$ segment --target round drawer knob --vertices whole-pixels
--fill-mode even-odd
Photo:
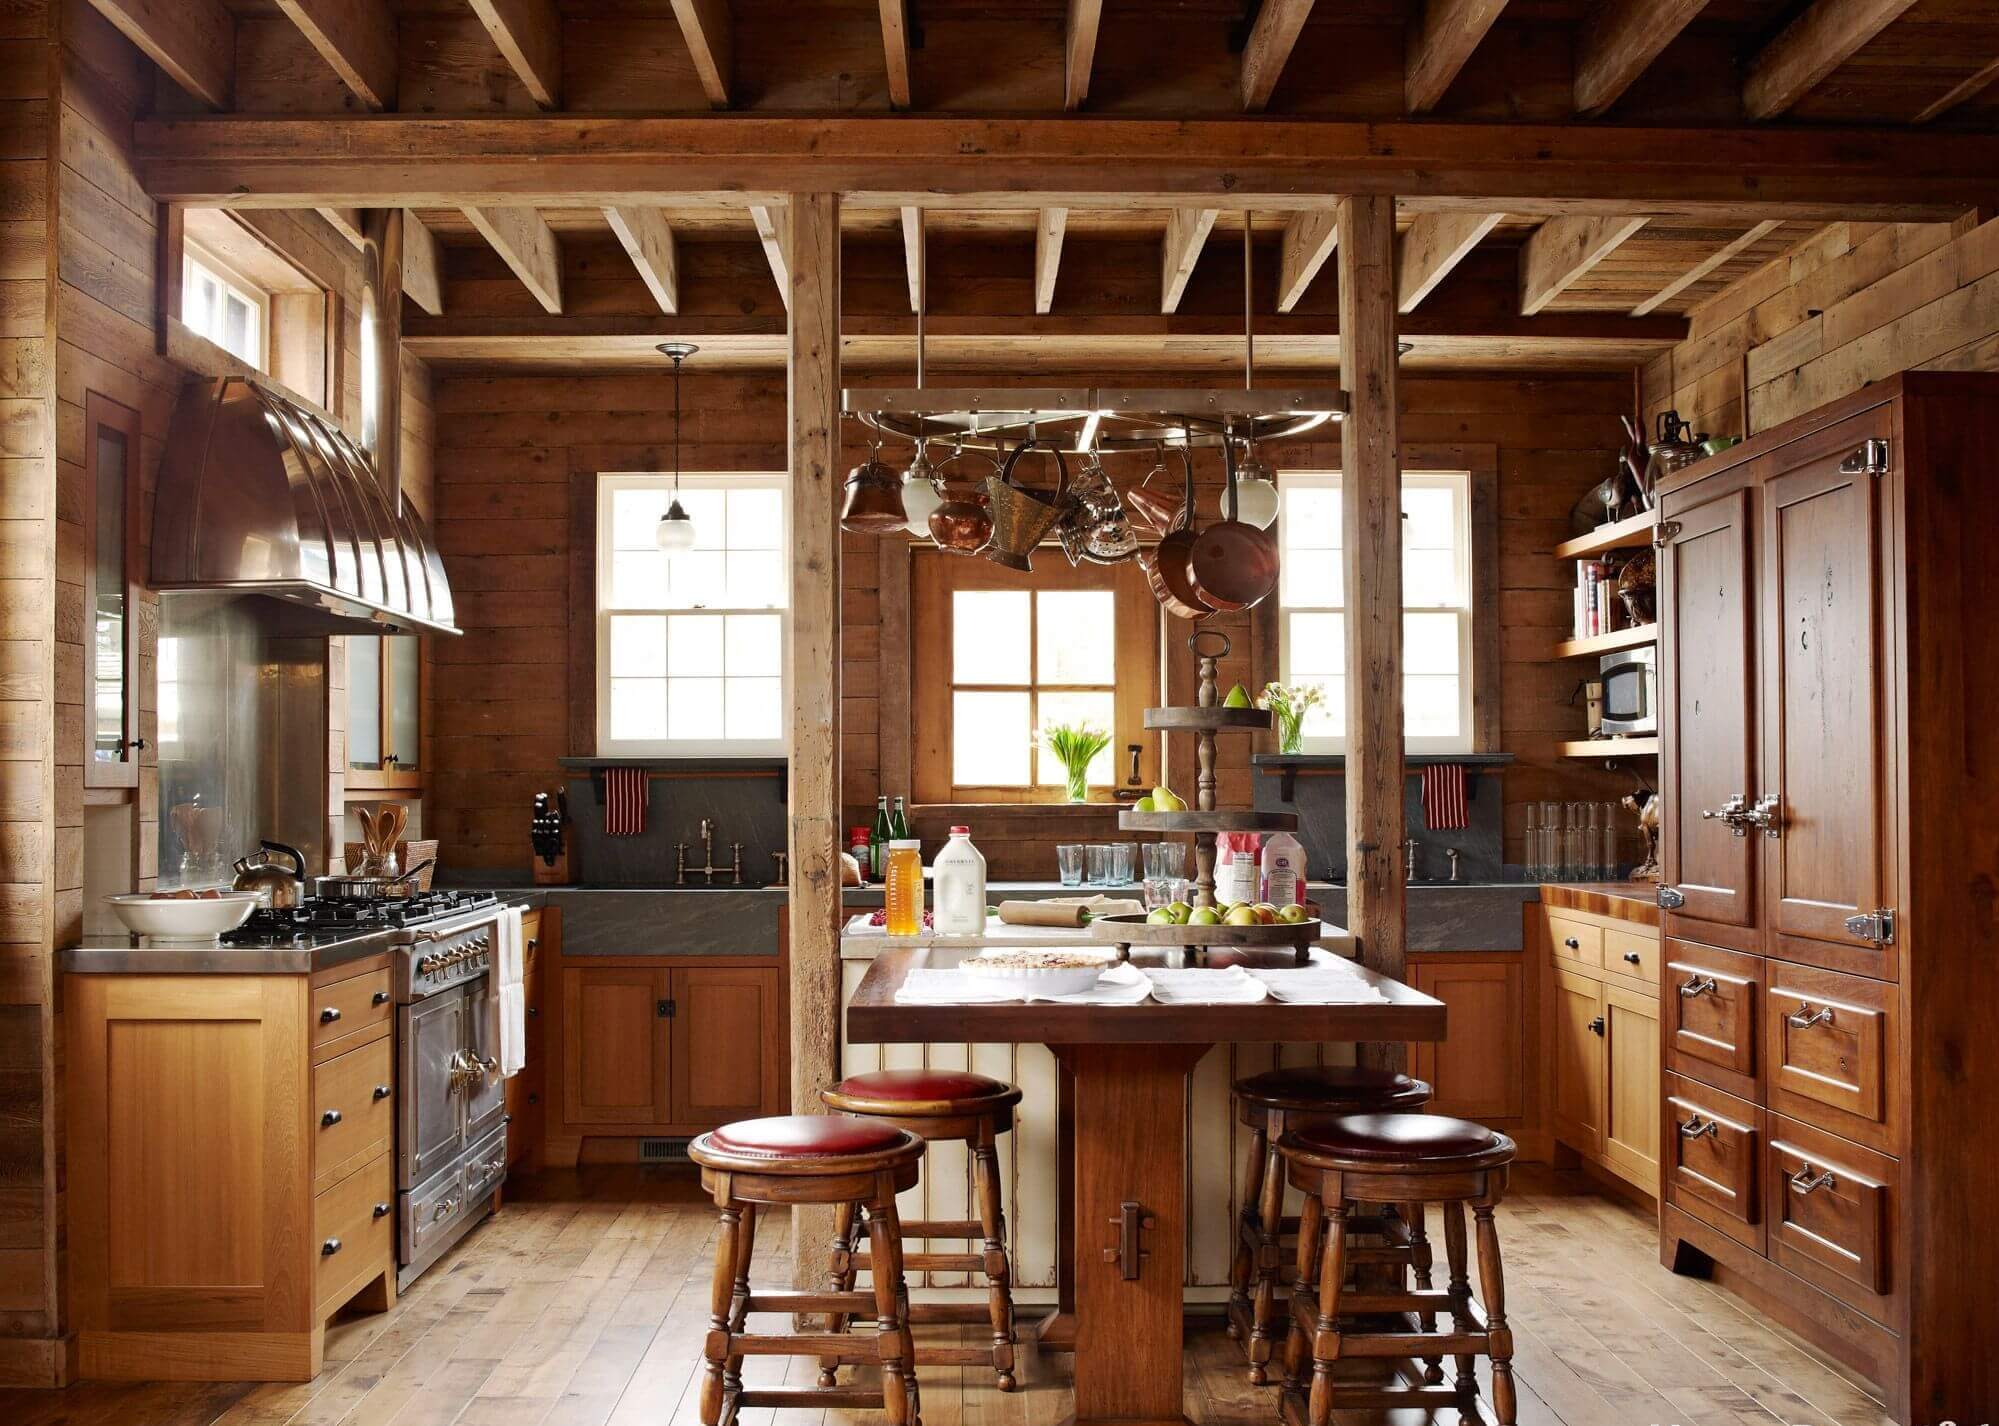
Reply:
[[[378,1219],[385,1217],[392,1211],[392,1205],[387,1202],[379,1202],[374,1205],[372,1214],[373,1218]]]
[[[329,1257],[338,1253],[343,1245],[339,1238],[329,1238],[322,1243],[321,1251],[322,1256]]]
[[[335,1007],[323,1008],[320,1014],[320,1023],[327,1024],[339,1021],[342,1017],[342,1011]]]
[[[323,1113],[320,1121],[323,1128],[339,1124],[345,1117],[340,1109],[329,1109]]]
[[[1575,937],[1565,938],[1563,944],[1568,948],[1574,950],[1580,950],[1579,942]]]
[[[392,1090],[389,1085],[383,1084],[374,1087],[372,1098],[376,1101],[380,1101],[390,1097]]]
[[[1635,965],[1642,965],[1642,958],[1640,954],[1635,952],[1628,952],[1623,954],[1623,959],[1630,964]]]

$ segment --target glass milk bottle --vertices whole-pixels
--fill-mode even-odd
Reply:
[[[986,861],[970,840],[968,826],[952,826],[948,842],[933,859],[932,874],[935,905],[933,916],[934,930],[940,934],[973,935],[984,932],[986,920]]]

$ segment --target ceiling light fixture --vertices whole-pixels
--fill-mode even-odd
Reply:
[[[656,349],[673,361],[674,378],[673,491],[669,506],[656,527],[657,546],[669,555],[690,549],[695,541],[694,523],[680,502],[682,400],[681,395],[681,367],[685,359],[699,350],[695,344],[684,342],[659,343]]]

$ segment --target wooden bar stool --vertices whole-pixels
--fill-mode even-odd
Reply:
[[[711,1321],[704,1348],[706,1371],[699,1407],[703,1426],[730,1426],[744,1407],[817,1407],[882,1408],[892,1426],[920,1426],[920,1405],[902,1264],[902,1238],[895,1207],[896,1194],[916,1184],[924,1140],[890,1123],[839,1115],[767,1117],[730,1124],[695,1138],[688,1154],[702,1169],[702,1184],[720,1210],[721,1224],[711,1288]],[[864,1214],[876,1270],[872,1291],[817,1292],[753,1290],[748,1279],[759,1205],[787,1207],[800,1204],[834,1205],[852,1217],[856,1207]],[[749,1355],[810,1355],[824,1361],[879,1361],[882,1388],[744,1389],[742,1360]],[[743,1329],[750,1313],[839,1314],[844,1318],[871,1310],[878,1324],[874,1344],[848,1334],[750,1334]]]
[[[1282,1217],[1285,1177],[1277,1146],[1290,1124],[1314,1116],[1420,1110],[1432,1094],[1428,1083],[1391,1071],[1352,1067],[1328,1066],[1277,1069],[1237,1080],[1233,1086],[1239,1119],[1253,1134],[1241,1195],[1228,1310],[1229,1333],[1245,1346],[1251,1384],[1266,1384],[1280,1319],[1276,1299],[1283,1266],[1282,1238],[1298,1225]],[[1402,1263],[1415,1271],[1418,1287],[1430,1287],[1431,1254],[1420,1212],[1383,1210],[1379,1215],[1350,1223],[1350,1233],[1370,1232],[1383,1240],[1381,1248],[1356,1248],[1355,1256]]]
[[[996,1147],[997,1136],[1011,1131],[1022,1090],[982,1075],[956,1071],[912,1070],[868,1073],[849,1077],[820,1094],[830,1109],[864,1117],[915,1133],[928,1143],[962,1141],[973,1154],[978,1206],[978,1219],[912,1221],[902,1226],[906,1239],[959,1239],[983,1242],[978,1253],[911,1253],[904,1256],[904,1268],[983,1274],[989,1301],[983,1309],[976,1303],[920,1304],[913,1320],[919,1323],[991,1323],[990,1348],[920,1345],[916,1359],[919,1365],[992,1365],[1000,1391],[1014,1390],[1014,1329],[1009,1256]],[[871,1270],[872,1258],[854,1252],[852,1206],[838,1212],[829,1285],[835,1291],[851,1290],[857,1271]],[[820,1376],[821,1385],[832,1385],[835,1369],[830,1362]],[[836,1317],[834,1331],[843,1330],[844,1322]]]
[[[1456,1406],[1462,1420],[1478,1420],[1475,1356],[1486,1355],[1492,1362],[1492,1400],[1499,1426],[1515,1426],[1516,1397],[1511,1368],[1512,1340],[1506,1323],[1500,1251],[1493,1216],[1504,1191],[1516,1147],[1511,1139],[1473,1122],[1438,1116],[1401,1113],[1345,1116],[1297,1124],[1277,1142],[1291,1183],[1307,1194],[1299,1232],[1297,1285],[1291,1297],[1282,1418],[1290,1426],[1328,1426],[1333,1410]],[[1443,1214],[1450,1277],[1447,1290],[1354,1290],[1347,1285],[1349,1213],[1356,1203],[1438,1204]],[[1346,1357],[1399,1362],[1454,1357],[1455,1384],[1441,1385],[1441,1375],[1401,1386],[1334,1385],[1334,1367]],[[1471,1298],[1463,1206],[1470,1203],[1476,1222],[1484,1312]],[[1385,1315],[1398,1319],[1397,1329],[1384,1330],[1350,1319]],[[1449,1331],[1431,1326],[1440,1312],[1452,1318]],[[1419,1330],[1405,1330],[1413,1313]]]

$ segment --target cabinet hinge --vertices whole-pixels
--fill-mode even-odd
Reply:
[[[1677,888],[1663,884],[1658,887],[1656,895],[1657,905],[1663,909],[1679,909],[1685,905],[1685,897]]]
[[[1845,919],[1844,924],[1846,931],[1857,938],[1886,945],[1894,943],[1896,930],[1896,911],[1892,908],[1881,908],[1873,912],[1856,915]]]
[[[1671,540],[1679,535],[1684,527],[1679,521],[1661,520],[1655,526],[1652,542],[1655,548],[1664,548]]]
[[[1890,450],[1889,441],[1881,438],[1869,438],[1843,460],[1840,467],[1841,473],[1854,474],[1867,474],[1879,477],[1887,474],[1889,469]]]
[[[677,1006],[675,1001],[671,999],[659,999],[656,1008],[658,1018],[673,1019],[677,1013]]]

